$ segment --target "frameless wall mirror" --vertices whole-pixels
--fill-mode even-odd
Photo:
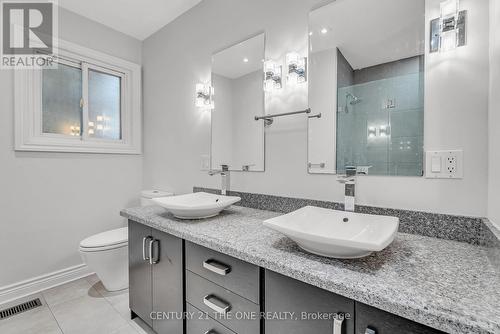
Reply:
[[[308,168],[310,173],[345,173],[346,166],[356,166],[359,174],[406,176],[421,176],[423,172],[424,65],[425,33],[425,0],[339,0],[310,12],[309,23],[309,104],[315,114],[321,113],[321,117],[308,118]]]
[[[264,171],[264,122],[256,122],[254,118],[257,115],[264,115],[263,63],[265,48],[265,35],[261,34],[232,46],[213,55],[212,68],[212,85],[214,89],[214,108],[212,112],[211,147],[211,169],[220,169],[222,165],[227,165],[231,171]]]

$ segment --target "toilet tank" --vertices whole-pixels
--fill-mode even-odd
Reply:
[[[174,195],[173,193],[160,190],[156,190],[155,189],[151,190],[143,190],[141,193],[141,206],[146,206],[155,205],[153,201],[150,199],[156,198],[172,196]]]

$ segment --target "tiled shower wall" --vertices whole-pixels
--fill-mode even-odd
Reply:
[[[337,166],[341,171],[345,165],[370,166],[369,174],[381,175],[421,176],[423,169],[423,127],[424,87],[423,56],[419,56],[352,71],[354,85],[339,86],[338,92],[337,143]],[[344,72],[351,67],[345,64],[347,60],[343,57],[339,57],[338,74],[344,78],[349,76]],[[351,104],[352,98],[347,95],[352,94],[361,100],[357,104]]]

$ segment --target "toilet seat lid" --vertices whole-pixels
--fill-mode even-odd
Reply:
[[[85,248],[94,248],[110,246],[124,244],[128,244],[128,227],[116,229],[97,234],[92,236],[85,239],[80,243],[80,247]]]

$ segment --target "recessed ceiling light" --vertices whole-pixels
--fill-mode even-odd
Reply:
[[[326,34],[328,31],[328,29],[326,28],[322,28],[321,31],[322,34]]]
[[[249,60],[248,58],[244,58],[243,61],[244,62],[246,63],[250,61]]]
[[[309,36],[312,36],[313,34],[312,30],[310,33],[309,31]]]

